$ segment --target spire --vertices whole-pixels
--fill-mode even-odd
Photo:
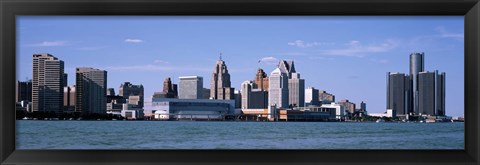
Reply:
[[[219,56],[219,60],[222,61],[222,52],[220,52]]]

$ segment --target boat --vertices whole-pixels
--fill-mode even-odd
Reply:
[[[29,118],[27,117],[25,117],[21,119],[25,120],[29,120]]]
[[[377,121],[376,119],[376,123],[382,123],[386,121],[382,119],[378,119]]]

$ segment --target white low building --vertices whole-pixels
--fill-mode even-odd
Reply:
[[[132,108],[135,106],[131,104],[123,104],[121,112],[121,116],[125,118],[130,120],[143,119],[144,117],[144,110],[142,109]]]
[[[393,110],[391,109],[387,109],[387,111],[383,113],[371,113],[367,114],[370,116],[377,117],[393,117]]]
[[[333,103],[329,103],[331,104],[325,104],[321,105],[321,108],[335,108],[335,111],[336,119],[344,119],[345,117],[346,112],[345,111],[345,107],[339,104]]]

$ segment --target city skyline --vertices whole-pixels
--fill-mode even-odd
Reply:
[[[294,60],[296,69],[305,81],[305,88],[312,87],[334,94],[338,100],[347,99],[357,104],[363,101],[368,104],[367,108],[369,112],[385,112],[385,73],[389,71],[408,73],[408,55],[415,51],[426,52],[426,70],[438,69],[450,75],[447,80],[446,109],[447,115],[463,116],[463,19],[459,17],[445,17],[441,19],[434,17],[288,17],[284,20],[270,17],[255,18],[251,17],[204,17],[141,17],[137,20],[130,17],[78,17],[72,19],[45,17],[20,17],[19,22],[19,57],[17,79],[23,81],[24,77],[32,76],[26,68],[31,68],[31,53],[50,53],[65,61],[65,70],[68,75],[73,75],[70,68],[83,67],[99,68],[109,72],[108,88],[114,88],[117,92],[121,83],[128,82],[145,85],[145,100],[163,89],[163,80],[167,77],[172,77],[172,83],[178,84],[180,76],[204,76],[204,87],[208,88],[213,66],[217,60],[219,53],[223,51],[223,59],[228,66],[233,88],[239,90],[242,82],[255,79],[255,74],[258,68],[262,68],[269,77],[279,60],[284,59]],[[125,24],[122,31],[107,33],[105,30],[123,22],[138,23],[134,25]],[[167,37],[155,39],[157,33],[154,28],[145,25],[152,22],[160,30],[164,24],[167,30],[158,32]],[[94,34],[103,32],[98,39],[86,44],[87,39],[96,39],[95,35],[78,36],[71,32],[90,33]],[[373,30],[359,30],[363,33],[355,33],[345,26],[356,24],[356,28],[369,27]],[[395,33],[405,26],[418,31],[402,32],[402,38],[396,38]],[[375,31],[374,22],[382,24],[385,29],[393,28],[393,30]],[[327,31],[335,34],[306,35],[302,33]],[[44,24],[59,25],[48,31],[42,31]],[[287,22],[300,26],[301,31],[287,32],[295,28]],[[174,26],[180,29],[170,37],[165,31],[175,32]],[[232,28],[241,24],[244,29],[238,28],[226,30],[219,27]],[[72,28],[79,24],[83,24],[90,28]],[[104,40],[100,37],[113,38],[114,42]],[[117,43],[118,47],[100,45]],[[69,82],[73,82],[74,76],[68,76]],[[183,43],[177,38],[190,39]],[[102,20],[114,24],[98,23]],[[414,22],[424,26],[411,26]],[[344,34],[340,32],[350,32],[351,36]],[[370,37],[363,34],[378,34]],[[312,24],[321,29],[311,28]],[[327,30],[337,26],[337,30]],[[150,32],[150,36],[140,28]],[[75,55],[85,55],[84,59]],[[99,60],[87,59],[91,56]],[[211,42],[199,42],[203,39]],[[278,29],[267,29],[274,26]],[[219,34],[230,34],[225,37]]]

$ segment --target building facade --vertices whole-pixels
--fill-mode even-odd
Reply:
[[[307,87],[309,88],[305,89],[305,106],[320,106],[319,97],[319,90],[312,87]]]
[[[32,109],[33,111],[62,113],[63,109],[63,86],[64,62],[53,56],[54,55],[43,53],[45,54],[33,54],[33,67],[32,90]]]
[[[267,75],[264,71],[263,69],[259,68],[257,71],[255,78],[255,85],[253,89],[259,89],[263,91],[268,91],[269,87],[269,79]]]
[[[178,98],[183,99],[202,99],[203,83],[203,77],[197,76],[182,76],[184,77],[179,77],[178,96]]]
[[[319,95],[318,93],[319,98],[319,102],[322,104],[329,104],[335,102],[335,97],[334,95],[323,90],[319,90]]]
[[[25,82],[19,81],[17,81],[16,86],[16,102],[26,101],[31,102],[32,102],[32,80],[28,80],[30,81],[23,81]]]
[[[220,120],[224,119],[225,115],[231,115],[235,114],[235,100],[224,100],[202,99],[183,99],[161,98],[152,98],[152,105],[156,113],[157,112],[161,112],[162,118],[170,120]]]
[[[222,60],[220,55],[220,59],[215,63],[214,70],[212,74],[212,78],[210,84],[210,98],[214,99],[225,100],[234,100],[234,88],[231,87],[230,75],[228,72],[227,65],[226,67],[225,61]]]
[[[277,108],[288,108],[289,104],[288,105],[289,97],[288,80],[288,76],[286,71],[282,71],[281,69],[277,67],[274,71],[272,71],[269,77],[269,84],[268,101],[269,109],[271,106],[275,106]]]
[[[349,114],[354,114],[355,112],[356,107],[355,103],[349,102],[349,100],[342,100],[337,103],[340,105],[342,105]]]
[[[133,105],[137,108],[143,108],[144,106],[144,88],[142,84],[138,85],[131,84],[130,82],[125,82],[121,84],[119,88],[119,96],[121,96],[125,98],[126,99],[132,100],[132,106]],[[133,100],[134,98],[135,100],[134,102]]]
[[[407,102],[410,91],[408,90],[407,86],[409,86],[409,78],[403,73],[392,73],[388,72],[387,75],[387,109],[392,109],[394,113],[398,114],[399,115],[403,115],[408,114],[408,102]]]
[[[64,110],[62,111],[69,113],[75,112],[76,94],[75,89],[75,85],[71,85],[73,86],[68,86],[64,87],[64,104],[63,102]]]
[[[81,67],[76,69],[76,87],[75,85],[76,98],[75,111],[86,115],[91,114],[106,114],[106,107],[107,99],[106,101],[107,78],[107,71],[102,70],[93,68]]]
[[[264,109],[268,107],[268,92],[260,89],[254,89],[255,83],[252,81],[244,81],[241,85],[241,108],[244,109]]]
[[[291,73],[291,77],[288,79],[289,99],[289,106],[292,107],[304,107],[305,105],[305,81],[304,79],[300,79],[300,74],[298,73]]]
[[[439,74],[437,70],[433,72],[420,72],[418,75],[418,85],[419,113],[422,114],[434,116],[445,116],[445,73]]]

